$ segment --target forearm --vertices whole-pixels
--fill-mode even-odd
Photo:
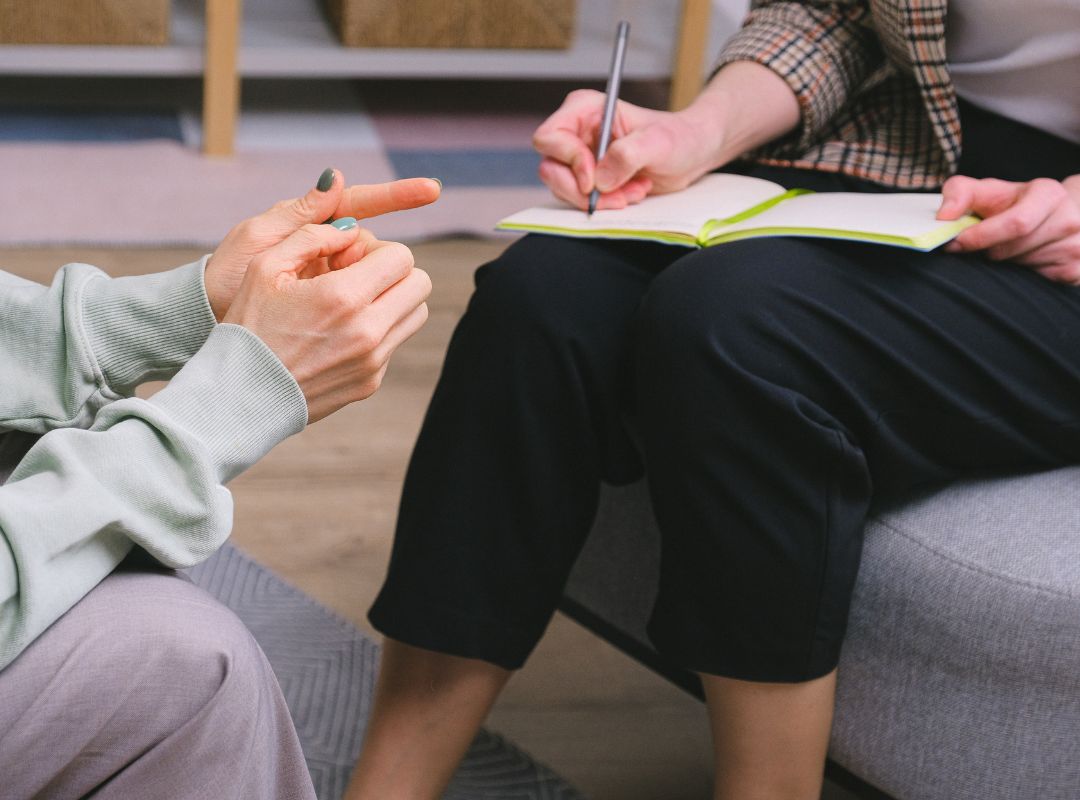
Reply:
[[[706,163],[703,172],[715,169],[754,149],[789,133],[800,124],[800,108],[795,94],[786,81],[769,68],[753,62],[739,61],[724,66],[712,79],[692,104],[680,113],[696,132]]]
[[[148,401],[132,398],[115,401],[100,410],[89,430],[68,429],[49,432],[29,451],[0,492],[0,668],[114,569],[133,546],[140,546],[162,563],[174,567],[189,566],[209,556],[224,542],[232,526],[232,502],[224,483],[254,462],[280,441],[306,425],[306,401],[286,368],[258,338],[238,326],[224,325],[216,329],[202,349],[166,388]]]
[[[743,62],[754,63],[766,68],[787,85],[798,105],[798,123],[784,132],[791,134],[785,145],[789,145],[793,154],[802,152],[828,130],[836,116],[887,61],[871,17],[871,8],[868,0],[753,0],[750,12],[741,28],[724,46],[717,62],[719,72]],[[765,99],[750,93],[742,97],[741,113],[755,114],[753,107]],[[757,136],[759,146],[779,137],[762,140]]]

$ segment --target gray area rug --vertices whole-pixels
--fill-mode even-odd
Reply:
[[[266,654],[277,676],[294,719],[319,800],[340,800],[359,750],[372,701],[379,646],[351,624],[227,544],[216,556],[188,572],[194,581],[229,607],[244,621]],[[482,731],[472,746],[443,800],[584,800],[583,796],[557,775],[494,733]]]

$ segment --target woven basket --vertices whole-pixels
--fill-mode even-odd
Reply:
[[[329,15],[343,44],[354,47],[483,48],[559,49],[570,47],[575,19],[575,0],[326,0]]]
[[[163,45],[169,40],[170,0],[0,0],[0,44],[96,44]]]

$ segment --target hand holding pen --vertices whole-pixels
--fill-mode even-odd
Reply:
[[[614,91],[577,90],[569,94],[561,107],[538,128],[533,137],[533,145],[543,157],[539,171],[540,177],[558,198],[584,211],[588,211],[590,195],[598,189],[597,209],[619,209],[641,201],[648,195],[680,190],[721,163],[714,156],[723,139],[722,131],[717,130],[723,117],[722,111],[699,103],[681,112],[651,110],[617,99],[617,84]],[[612,64],[614,75],[621,74],[621,67],[615,69],[619,54],[618,37]],[[610,131],[604,136],[604,119],[610,115]],[[598,159],[600,147],[606,140],[610,142]],[[729,67],[741,68],[748,65],[735,63]]]

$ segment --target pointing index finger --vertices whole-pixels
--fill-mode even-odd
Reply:
[[[417,208],[430,204],[439,198],[441,191],[441,183],[437,180],[429,178],[410,178],[386,183],[366,185],[356,185],[348,187],[344,190],[342,199],[334,216],[339,217],[351,216],[360,219],[369,218],[396,211]]]

